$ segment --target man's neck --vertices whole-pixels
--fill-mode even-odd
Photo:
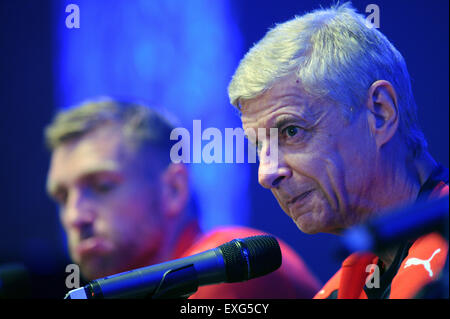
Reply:
[[[404,173],[399,174],[405,175],[398,179],[400,181],[405,181],[396,186],[399,193],[404,196],[400,199],[396,199],[399,201],[391,206],[401,206],[405,201],[411,203],[417,200],[418,194],[422,186],[430,176],[437,165],[436,161],[431,157],[429,153],[425,152],[423,155],[405,164],[406,169]],[[392,265],[399,247],[399,245],[397,245],[379,255],[380,259],[384,264],[386,270]]]
[[[426,152],[414,163],[415,165],[415,170],[421,186],[424,184],[433,172],[433,171],[438,165],[438,164],[431,156],[428,152]]]

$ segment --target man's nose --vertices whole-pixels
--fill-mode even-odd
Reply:
[[[259,159],[258,180],[261,185],[266,188],[270,189],[278,186],[285,178],[289,178],[292,174],[291,170],[286,164],[283,159],[282,155],[278,150],[270,150],[269,151],[267,147],[263,147],[259,155]]]
[[[63,223],[69,228],[74,228],[81,229],[93,223],[95,215],[92,205],[90,204],[86,194],[79,190],[75,190],[70,192],[69,192],[66,205],[64,209],[63,218]]]

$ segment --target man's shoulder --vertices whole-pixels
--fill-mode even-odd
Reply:
[[[220,288],[221,292],[219,295],[226,298],[235,298],[231,296],[238,296],[244,298],[311,298],[320,286],[318,281],[308,268],[299,255],[287,244],[278,238],[283,260],[282,265],[279,269],[272,273],[262,277],[253,279],[247,282],[228,284]],[[220,226],[202,235],[195,242],[183,255],[186,256],[198,253],[210,249],[215,248],[234,239],[260,235],[272,235],[268,233],[254,228],[242,226]],[[210,287],[201,287],[198,294],[194,297],[214,295],[214,290],[216,286]]]
[[[409,250],[408,254],[401,264],[398,272],[392,281],[390,298],[395,299],[414,298],[425,287],[434,281],[439,280],[443,269],[448,258],[448,241],[438,233],[432,233],[421,237],[415,241]]]
[[[340,285],[342,269],[339,269],[328,281],[317,293],[314,297],[314,299],[337,299],[337,293]]]
[[[302,259],[291,246],[276,236],[264,231],[249,227],[243,226],[236,226],[232,225],[230,226],[221,226],[213,229],[200,236],[188,250],[183,254],[186,256],[202,252],[208,249],[215,248],[234,239],[240,239],[253,236],[262,235],[270,235],[275,237],[279,243],[283,258],[283,264],[290,264],[295,263],[297,267],[305,268]]]
[[[196,233],[196,238],[190,244],[186,249],[184,249],[181,256],[177,256],[177,258],[184,257],[203,252],[203,251],[217,247],[236,238],[242,238],[252,236],[265,234],[263,232],[259,232],[253,229],[245,227],[237,226],[221,226],[213,229],[205,233],[199,232]]]
[[[397,272],[390,283],[390,290],[389,299],[407,299],[417,297],[425,287],[438,280],[441,280],[442,271],[448,258],[448,241],[438,233],[431,233],[416,239],[409,249],[407,256],[403,259]],[[343,283],[341,279],[342,271],[342,267],[325,285],[316,295],[314,299],[323,299],[336,297],[336,293]],[[360,298],[368,298],[362,291]]]

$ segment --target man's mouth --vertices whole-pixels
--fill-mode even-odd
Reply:
[[[313,192],[313,189],[306,191],[295,197],[288,202],[288,206],[291,206],[302,201],[304,199],[312,192]]]
[[[84,239],[76,246],[75,251],[78,256],[82,257],[88,255],[101,254],[110,251],[111,247],[111,245],[104,239],[100,237],[90,237],[86,239]]]

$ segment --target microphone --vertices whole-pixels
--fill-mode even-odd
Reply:
[[[281,266],[282,259],[280,247],[277,241],[273,236],[265,235],[261,235],[239,239],[235,239],[216,248],[194,255],[109,276],[92,281],[85,286],[68,292],[64,299],[95,299],[118,298],[150,298],[154,299],[185,298],[196,292],[199,286],[226,282],[231,283],[244,281],[271,273]]]
[[[388,212],[377,218],[372,219],[365,223],[351,228],[344,232],[341,242],[341,250],[343,255],[347,255],[359,251],[368,251],[379,252],[405,240],[415,239],[430,232],[439,231],[448,241],[449,211],[449,197],[447,196],[431,201],[417,203],[414,205],[405,207],[401,209]]]

